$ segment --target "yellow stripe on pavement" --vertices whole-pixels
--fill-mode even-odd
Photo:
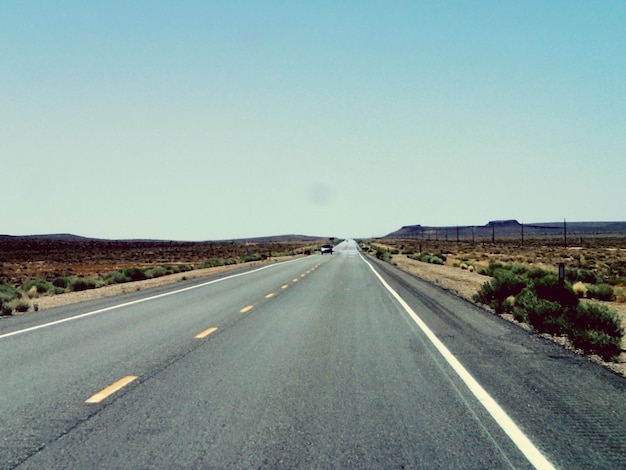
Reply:
[[[209,335],[218,329],[216,327],[212,327],[200,333],[195,336],[196,339],[201,339]]]
[[[99,403],[105,399],[109,396],[118,391],[130,383],[137,379],[137,376],[126,376],[99,392],[94,395],[85,401],[88,403],[92,404]]]

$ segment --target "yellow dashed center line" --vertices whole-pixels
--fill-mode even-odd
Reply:
[[[298,282],[298,280],[299,279],[295,278],[293,280],[294,283]]]
[[[126,376],[89,398],[85,402],[92,404],[99,403],[111,395],[127,385],[137,379],[137,376]]]
[[[212,328],[207,329],[195,336],[196,339],[201,339],[209,335],[218,329],[216,327],[212,327]]]
[[[276,295],[272,292],[273,293],[269,293],[264,297],[267,299],[269,299],[275,296]]]
[[[281,286],[281,290],[282,288],[283,290],[288,288],[289,286],[286,284],[285,284]]]
[[[240,310],[240,313],[246,313],[253,309],[254,306],[252,305],[248,305]]]

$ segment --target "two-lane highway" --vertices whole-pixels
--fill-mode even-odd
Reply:
[[[52,312],[53,324],[41,313],[23,329],[18,319],[0,323],[0,358],[3,372],[0,387],[0,460],[3,468],[313,468],[550,468],[622,468],[626,465],[624,433],[626,388],[623,380],[503,321],[394,269],[361,256],[354,241],[339,244],[334,255],[316,255],[215,279],[143,293],[110,303],[85,304]],[[567,377],[564,395],[557,394],[558,381]]]

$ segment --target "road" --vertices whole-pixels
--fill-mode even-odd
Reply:
[[[316,255],[238,272],[2,320],[0,324],[0,354],[2,377],[0,388],[0,468],[537,468],[626,468],[626,381],[592,363],[418,279],[360,253],[352,240],[339,245],[334,255]]]

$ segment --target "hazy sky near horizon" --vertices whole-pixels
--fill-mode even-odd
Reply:
[[[495,219],[516,219],[520,222],[626,220],[626,2],[621,0],[479,1],[19,1],[0,0],[0,136],[2,212],[0,234],[70,233],[99,238],[151,238],[185,240],[214,240],[285,234],[349,237],[382,236],[404,225],[479,225]]]

